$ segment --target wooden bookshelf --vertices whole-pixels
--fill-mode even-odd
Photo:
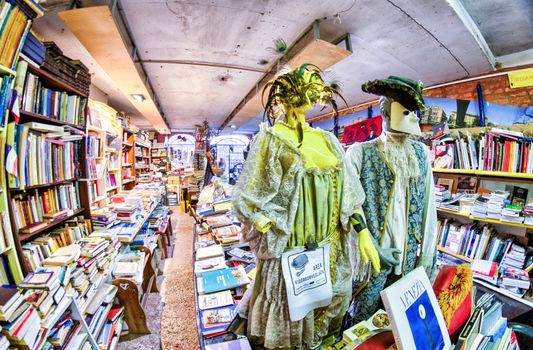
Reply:
[[[135,144],[135,135],[133,131],[129,128],[123,126],[121,131],[122,141],[121,166],[121,171],[120,176],[121,180],[121,186],[123,190],[128,190],[132,189],[135,185],[136,170],[134,165],[135,163],[135,148],[133,147]]]
[[[533,226],[520,223],[509,222],[498,220],[486,218],[482,218],[476,217],[470,214],[439,208],[437,208],[437,212],[466,218],[472,221],[484,222],[494,224],[509,226],[523,228],[529,230],[533,230]]]
[[[20,113],[21,122],[28,122],[32,121],[62,126],[69,126],[78,129],[83,130],[84,126],[79,125],[55,119],[39,114],[27,111],[21,110]]]
[[[28,66],[28,72],[38,76],[43,83],[51,88],[68,92],[68,93],[84,97],[88,97],[87,95],[78,89],[63,81],[58,78],[51,73],[43,69],[38,68],[29,63]]]
[[[73,142],[79,142],[79,173],[73,178],[49,183],[30,186],[23,189],[11,188],[7,191],[7,196],[10,215],[11,227],[14,234],[14,245],[16,254],[20,263],[21,276],[27,274],[31,269],[23,257],[22,243],[29,241],[43,234],[51,231],[59,227],[68,220],[77,216],[90,217],[89,201],[86,182],[80,180],[87,177],[86,150],[85,126],[87,119],[87,109],[83,110],[80,116],[80,125],[71,123],[20,109],[20,123],[35,122],[59,126],[67,126],[80,131],[77,133],[72,131],[72,135],[80,134],[82,140]],[[78,190],[79,202],[80,209],[75,210],[71,212],[72,214],[52,222],[49,222],[46,226],[31,233],[19,233],[14,220],[11,197],[29,191],[49,188],[71,184],[75,184]],[[70,95],[76,95],[83,99],[88,99],[88,96],[77,88],[61,80],[51,73],[36,67],[28,63],[27,72],[37,76],[43,86],[59,91],[63,91]],[[19,262],[9,260],[12,268]],[[3,153],[4,147],[1,148]]]
[[[452,256],[456,258],[464,261],[470,263],[474,260],[472,259],[467,257],[459,254],[454,253],[448,249],[441,246],[438,246],[437,250],[448,255]]]
[[[13,70],[5,66],[0,64],[0,75],[7,75],[16,76],[16,72]]]
[[[69,184],[80,179],[79,177],[75,177],[75,178],[44,184],[29,186],[27,186],[21,189],[19,188],[10,188],[9,191],[14,192],[22,192],[30,190],[43,188],[57,186],[62,185]]]
[[[50,229],[51,228],[57,227],[59,224],[63,223],[71,218],[82,214],[85,210],[84,208],[74,210],[72,214],[53,222],[50,222],[44,227],[31,233],[28,233],[18,234],[18,238],[19,242],[26,241]]]

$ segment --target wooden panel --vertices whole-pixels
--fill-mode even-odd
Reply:
[[[287,65],[293,69],[304,63],[311,63],[324,70],[351,55],[351,52],[345,49],[320,39],[313,39],[303,46],[302,49],[291,58],[289,60]],[[263,111],[262,99],[262,92],[263,86],[259,86],[254,96],[247,101],[247,102],[234,117],[231,123],[240,126],[247,122],[252,118]],[[264,95],[266,99],[267,91]]]
[[[70,30],[79,40],[132,104],[157,130],[168,129],[137,70],[123,41],[117,26],[108,6],[96,6],[59,12],[58,15]],[[141,102],[132,98],[131,94],[143,94],[146,99]]]
[[[295,68],[304,63],[311,63],[324,70],[330,67],[351,55],[351,52],[345,49],[333,44],[320,39],[315,39],[310,42],[298,53],[291,59],[288,64],[291,68]]]

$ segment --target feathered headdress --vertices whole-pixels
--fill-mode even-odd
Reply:
[[[262,98],[263,102],[265,93],[269,89],[267,101],[263,103],[265,109],[264,114],[268,119],[271,125],[277,121],[280,117],[285,116],[292,110],[307,105],[311,108],[315,104],[319,104],[323,106],[322,110],[328,106],[331,106],[336,116],[338,112],[337,104],[334,97],[337,96],[347,103],[340,93],[340,88],[338,83],[334,82],[328,85],[323,79],[319,68],[311,64],[302,64],[291,72],[281,75],[274,80],[267,83],[263,89]],[[300,145],[303,138],[303,127],[299,122],[297,125],[298,138]]]

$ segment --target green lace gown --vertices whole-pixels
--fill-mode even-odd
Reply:
[[[354,234],[348,220],[364,200],[364,194],[350,165],[344,162],[344,153],[338,140],[330,133],[321,131],[331,151],[338,159],[337,166],[330,169],[306,168],[305,156],[289,141],[281,137],[271,129],[263,126],[252,146],[243,171],[233,192],[233,203],[238,216],[243,225],[243,237],[250,245],[257,257],[257,274],[254,283],[247,292],[239,308],[239,313],[248,320],[247,336],[254,342],[268,348],[306,349],[319,347],[323,337],[333,330],[338,328],[351,298],[351,281],[356,245]],[[312,242],[321,243],[331,241],[331,274],[333,285],[333,299],[329,306],[309,312],[303,320],[292,322],[290,320],[280,258],[284,251]]]

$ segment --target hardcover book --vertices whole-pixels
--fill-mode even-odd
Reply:
[[[444,319],[431,285],[423,267],[419,267],[398,281],[381,292],[381,296],[389,317],[397,347],[401,350],[423,349],[432,350],[445,350],[450,349],[450,340]]]
[[[236,304],[230,306],[214,309],[201,311],[200,314],[201,321],[200,328],[203,335],[209,335],[220,332],[225,331],[226,328],[236,315]]]

